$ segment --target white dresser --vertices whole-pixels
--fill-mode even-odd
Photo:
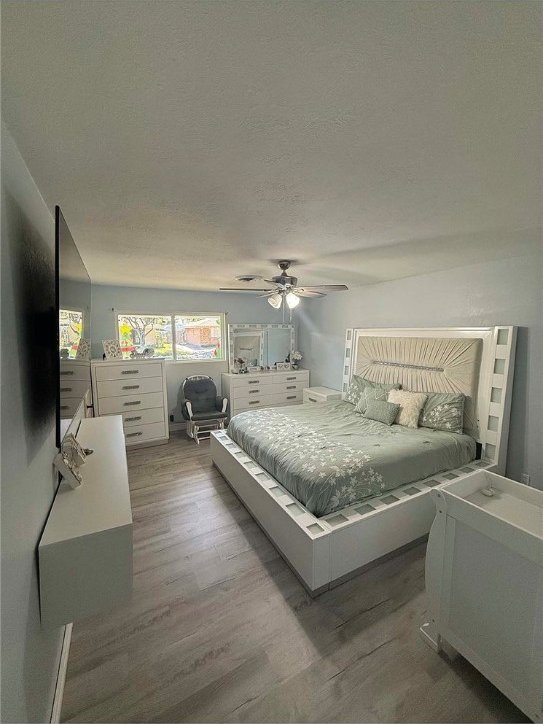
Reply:
[[[167,442],[169,435],[165,365],[164,360],[93,360],[91,364],[95,411],[95,415],[100,416],[118,414],[122,414],[124,434],[127,446],[142,444],[159,444]]]
[[[84,397],[86,407],[92,406],[90,370],[90,361],[72,359],[60,359],[60,415],[61,419],[71,419],[75,414]]]
[[[222,395],[229,399],[229,412],[230,418],[241,412],[253,409],[299,404],[303,403],[303,391],[309,384],[309,370],[300,369],[296,370],[277,372],[273,371],[254,374],[239,374],[225,373],[221,374],[222,388]]]

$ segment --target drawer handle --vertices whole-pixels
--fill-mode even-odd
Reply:
[[[140,432],[136,432],[128,433],[127,432],[126,437],[133,437],[140,436],[143,434],[140,430]]]
[[[123,375],[135,374],[139,374],[139,370],[137,369],[132,369],[128,370],[122,370],[121,373]]]
[[[69,408],[69,406],[67,405],[61,405],[60,408],[62,410],[68,410]]]
[[[308,400],[311,402],[317,402],[317,399],[312,397],[308,397]]]
[[[142,419],[142,416],[132,416],[134,417],[129,417],[125,418],[125,422],[131,422],[138,421]]]
[[[290,385],[292,386],[287,386],[286,389],[288,390],[292,389],[296,389],[296,386],[294,385]]]
[[[259,404],[260,402],[260,400],[256,400],[252,401],[249,401],[249,405]]]
[[[64,392],[69,392],[73,390],[73,388],[69,387],[63,387],[59,389],[61,390],[59,391]]]
[[[141,404],[141,401],[130,401],[132,402],[126,402],[122,404],[125,406],[132,406]]]
[[[296,380],[296,379],[295,375],[294,377],[287,377],[286,379],[287,381],[291,381]]]
[[[287,400],[296,399],[296,395],[290,395],[292,396],[287,396],[286,398]]]
[[[255,389],[253,390],[249,390],[249,394],[257,394],[261,391],[259,389]]]
[[[141,387],[138,385],[126,385],[121,388],[124,390],[138,389]]]
[[[61,371],[60,374],[62,376],[69,375],[73,375],[74,373],[74,371],[72,370],[67,370],[65,371]]]
[[[257,384],[260,382],[257,380],[248,380],[248,384]]]

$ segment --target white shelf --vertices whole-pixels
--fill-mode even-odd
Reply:
[[[82,419],[77,437],[82,446],[94,449],[81,469],[84,482],[76,489],[72,489],[63,481],[56,496],[39,545],[40,596],[42,625],[49,627],[62,625],[111,607],[129,598],[132,587],[132,521],[124,436],[121,416]]]

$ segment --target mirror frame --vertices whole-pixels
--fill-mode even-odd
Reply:
[[[273,329],[290,329],[290,354],[295,351],[295,328],[293,324],[289,323],[232,323],[228,325],[228,367],[230,373],[234,373],[234,335],[236,330],[243,332],[261,332]]]

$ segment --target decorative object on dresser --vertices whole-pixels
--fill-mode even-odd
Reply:
[[[303,356],[300,351],[295,351],[290,354],[290,360],[292,364],[292,369],[298,369],[300,363],[303,358]]]
[[[76,359],[81,360],[90,360],[90,343],[88,339],[82,337],[79,341],[77,350],[76,355]]]
[[[109,360],[114,359],[122,359],[122,354],[119,341],[115,339],[102,340],[105,357]]]
[[[303,402],[308,403],[312,402],[317,403],[335,400],[341,400],[341,391],[321,386],[316,386],[303,389]]]
[[[123,419],[123,427],[127,446],[143,444],[150,445],[166,443],[169,437],[165,360],[154,359],[152,360],[93,360],[91,364],[95,406],[95,414],[99,416],[121,414]]]
[[[187,423],[187,433],[198,445],[201,439],[209,439],[211,429],[224,429],[224,422],[227,417],[228,398],[218,397],[215,384],[212,378],[206,375],[193,375],[185,379],[182,385],[183,400],[182,407],[182,414]]]
[[[63,480],[73,489],[77,488],[82,483],[82,477],[78,467],[68,456],[64,451],[60,451],[55,457],[53,462],[55,467],[62,477]]]
[[[426,559],[426,587],[430,620],[420,628],[424,639],[436,652],[451,645],[535,722],[543,722],[543,492],[487,471],[479,471],[432,491],[431,496],[436,507],[436,515],[430,531]]]
[[[222,374],[222,392],[229,400],[229,416],[232,417],[241,412],[260,408],[299,404],[303,403],[303,389],[309,385],[309,370],[298,370],[296,371],[273,371],[242,375],[227,373]]]

